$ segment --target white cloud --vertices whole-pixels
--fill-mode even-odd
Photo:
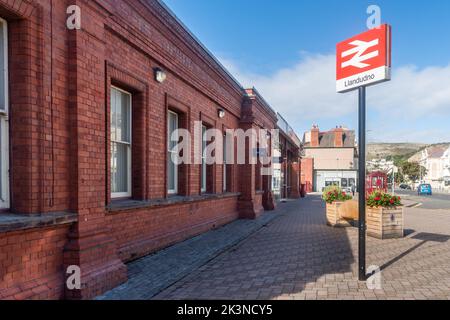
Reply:
[[[352,116],[354,120],[357,109],[357,97],[356,92],[341,94],[335,92],[335,55],[305,54],[298,63],[289,68],[282,69],[272,74],[268,75],[247,72],[244,67],[230,60],[222,59],[222,63],[228,68],[245,87],[255,86],[258,90],[272,106],[276,110],[288,119],[291,125],[298,128],[297,124],[329,122],[332,118],[341,119]],[[389,119],[378,119],[379,123],[383,122],[383,132],[374,132],[374,135],[386,136],[386,132],[390,131],[394,134],[402,132],[411,132],[424,116],[450,117],[450,65],[443,67],[434,66],[421,69],[414,66],[402,66],[393,69],[391,82],[368,88],[368,107],[382,115],[386,115]],[[434,135],[437,139],[441,139],[445,132],[449,131],[448,137],[450,141],[450,130],[443,128],[435,128],[431,122],[429,133],[440,132]],[[398,137],[399,140],[409,140],[409,136]],[[395,140],[397,136],[391,136],[391,140]],[[399,130],[399,121],[403,127]],[[394,116],[401,116],[395,120]],[[427,136],[428,140],[434,138]]]
[[[450,65],[443,67],[429,67],[422,69],[412,66],[404,66],[393,70],[393,80],[389,83],[371,88],[370,97],[371,104],[381,111],[391,111],[409,118],[413,119],[432,114],[439,116],[450,116]]]
[[[318,118],[342,116],[354,111],[355,105],[354,93],[344,95],[335,93],[335,64],[334,57],[330,55],[307,55],[298,63],[290,68],[282,69],[271,75],[265,75],[248,73],[240,67],[231,61],[221,59],[222,63],[228,68],[245,87],[250,87],[255,86],[258,90],[272,106],[275,109],[293,122],[297,119],[308,119],[313,120]]]
[[[376,137],[369,132],[368,139],[369,142],[389,142],[396,143],[394,142],[417,143],[431,143],[429,144],[440,142],[450,142],[450,137],[448,129],[442,128],[433,128],[421,130],[401,129],[396,129],[395,125],[391,125],[388,130],[376,130]]]

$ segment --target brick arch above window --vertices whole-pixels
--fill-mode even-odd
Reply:
[[[200,121],[205,124],[208,128],[216,128],[217,124],[217,121],[213,118],[209,116],[202,112],[200,114]]]
[[[137,78],[136,76],[129,72],[109,62],[106,65],[107,79],[115,85],[119,86],[124,87],[130,91],[135,92],[148,92],[148,85],[146,81],[142,79]]]

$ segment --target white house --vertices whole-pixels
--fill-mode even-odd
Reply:
[[[450,191],[450,146],[445,152],[443,158],[444,167],[443,171],[444,183],[444,188],[448,191]]]
[[[427,169],[427,174],[422,177],[422,181],[431,184],[434,190],[439,190],[450,189],[450,146],[437,145],[427,148],[422,151],[419,163]]]
[[[394,165],[394,161],[389,161],[385,159],[375,159],[367,161],[366,165],[369,172],[376,171],[382,171],[387,173],[396,172],[398,171],[398,168]]]

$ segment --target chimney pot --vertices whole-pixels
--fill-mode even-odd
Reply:
[[[343,139],[344,131],[342,127],[337,127],[334,132],[335,141],[334,142],[334,146],[338,148],[342,148],[343,146]]]
[[[319,132],[320,134],[319,126],[317,125],[313,125],[313,127],[311,131],[311,137],[310,146],[313,147],[319,147]]]

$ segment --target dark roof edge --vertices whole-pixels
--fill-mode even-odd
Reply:
[[[293,144],[298,146],[300,149],[303,145],[303,143],[301,139],[300,139],[295,131],[282,115],[278,112],[277,111],[277,116],[278,120],[281,118],[293,132],[297,140],[297,142],[292,139],[292,137],[290,137],[288,132],[284,132],[284,130],[283,129],[279,127],[279,121],[277,122],[277,126],[284,135],[289,138],[289,139]]]

